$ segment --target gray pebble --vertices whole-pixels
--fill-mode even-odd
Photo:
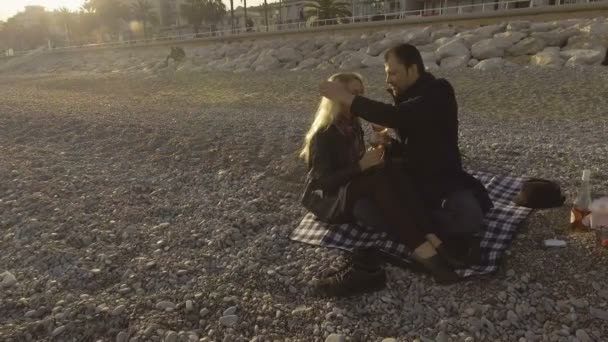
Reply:
[[[345,342],[345,336],[340,334],[330,334],[325,340],[325,342]]]
[[[168,331],[165,338],[165,342],[177,342],[178,340],[178,334],[174,331]]]
[[[223,325],[229,327],[231,327],[237,324],[238,320],[238,316],[234,315],[227,315],[229,316],[224,316],[219,319],[219,322]]]
[[[126,342],[128,339],[128,334],[125,332],[121,332],[117,334],[116,338],[116,342]]]

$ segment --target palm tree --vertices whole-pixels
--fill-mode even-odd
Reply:
[[[245,30],[247,33],[248,29],[248,25],[247,8],[247,4],[246,0],[241,0],[242,3],[244,3],[244,14]]]
[[[268,26],[268,12],[267,14],[268,9],[267,0],[264,0],[264,9],[265,21],[266,31],[267,33],[269,29]]]
[[[205,18],[206,4],[206,0],[187,0],[187,4],[182,4],[180,8],[180,13],[183,18],[187,20],[188,24],[192,25],[196,36],[199,32],[200,28]]]
[[[74,14],[70,10],[65,7],[63,7],[56,11],[57,18],[60,25],[64,27],[67,45],[71,45],[70,44],[72,33],[72,28],[74,21]]]
[[[348,3],[337,0],[316,0],[308,3],[307,6],[309,8],[306,12],[308,16],[317,16],[317,20],[321,20],[336,19],[351,16],[351,10],[349,9],[350,5]]]
[[[120,30],[120,21],[129,18],[129,11],[128,7],[118,0],[87,0],[82,7],[87,10],[94,12],[98,19],[100,24],[105,25],[111,33],[118,33]]]
[[[204,21],[210,25],[210,31],[212,32],[216,30],[216,25],[223,19],[227,12],[225,4],[220,0],[207,0],[207,4],[205,13],[204,17]]]
[[[230,4],[231,20],[231,29],[234,34],[234,11],[233,0],[230,0]]]
[[[156,14],[153,10],[153,6],[146,0],[138,0],[131,5],[131,11],[133,16],[135,20],[142,22],[144,34],[144,38],[146,39],[148,38],[147,29],[147,23],[153,25],[158,23],[158,18]]]
[[[203,23],[209,24],[211,31],[215,31],[215,25],[222,20],[226,13],[226,7],[221,0],[188,0],[188,3],[181,5],[181,14],[193,27],[195,34],[198,34]]]

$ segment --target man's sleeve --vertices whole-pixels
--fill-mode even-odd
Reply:
[[[351,112],[367,121],[387,127],[393,128],[414,127],[433,122],[438,114],[437,103],[441,101],[449,101],[451,96],[443,86],[436,86],[434,89],[423,96],[419,96],[400,103],[396,105],[387,104],[360,96],[356,96],[351,105]]]

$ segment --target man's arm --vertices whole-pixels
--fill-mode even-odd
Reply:
[[[372,100],[361,96],[355,96],[350,93],[340,84],[336,82],[323,82],[320,87],[321,95],[347,106],[353,114],[357,115],[369,122],[392,128],[414,127],[422,124],[434,122],[436,113],[434,101],[447,101],[446,96],[450,96],[448,92],[443,90],[443,86],[437,86],[424,96],[420,96],[398,104],[394,105]]]

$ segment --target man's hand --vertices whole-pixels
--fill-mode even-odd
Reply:
[[[362,171],[364,171],[370,168],[383,163],[384,161],[384,148],[375,148],[377,149],[372,149],[366,152],[363,156],[359,162],[359,165]]]
[[[320,84],[319,89],[321,95],[329,99],[340,103],[350,108],[350,107],[355,96],[346,90],[342,84],[338,82],[325,81]]]

